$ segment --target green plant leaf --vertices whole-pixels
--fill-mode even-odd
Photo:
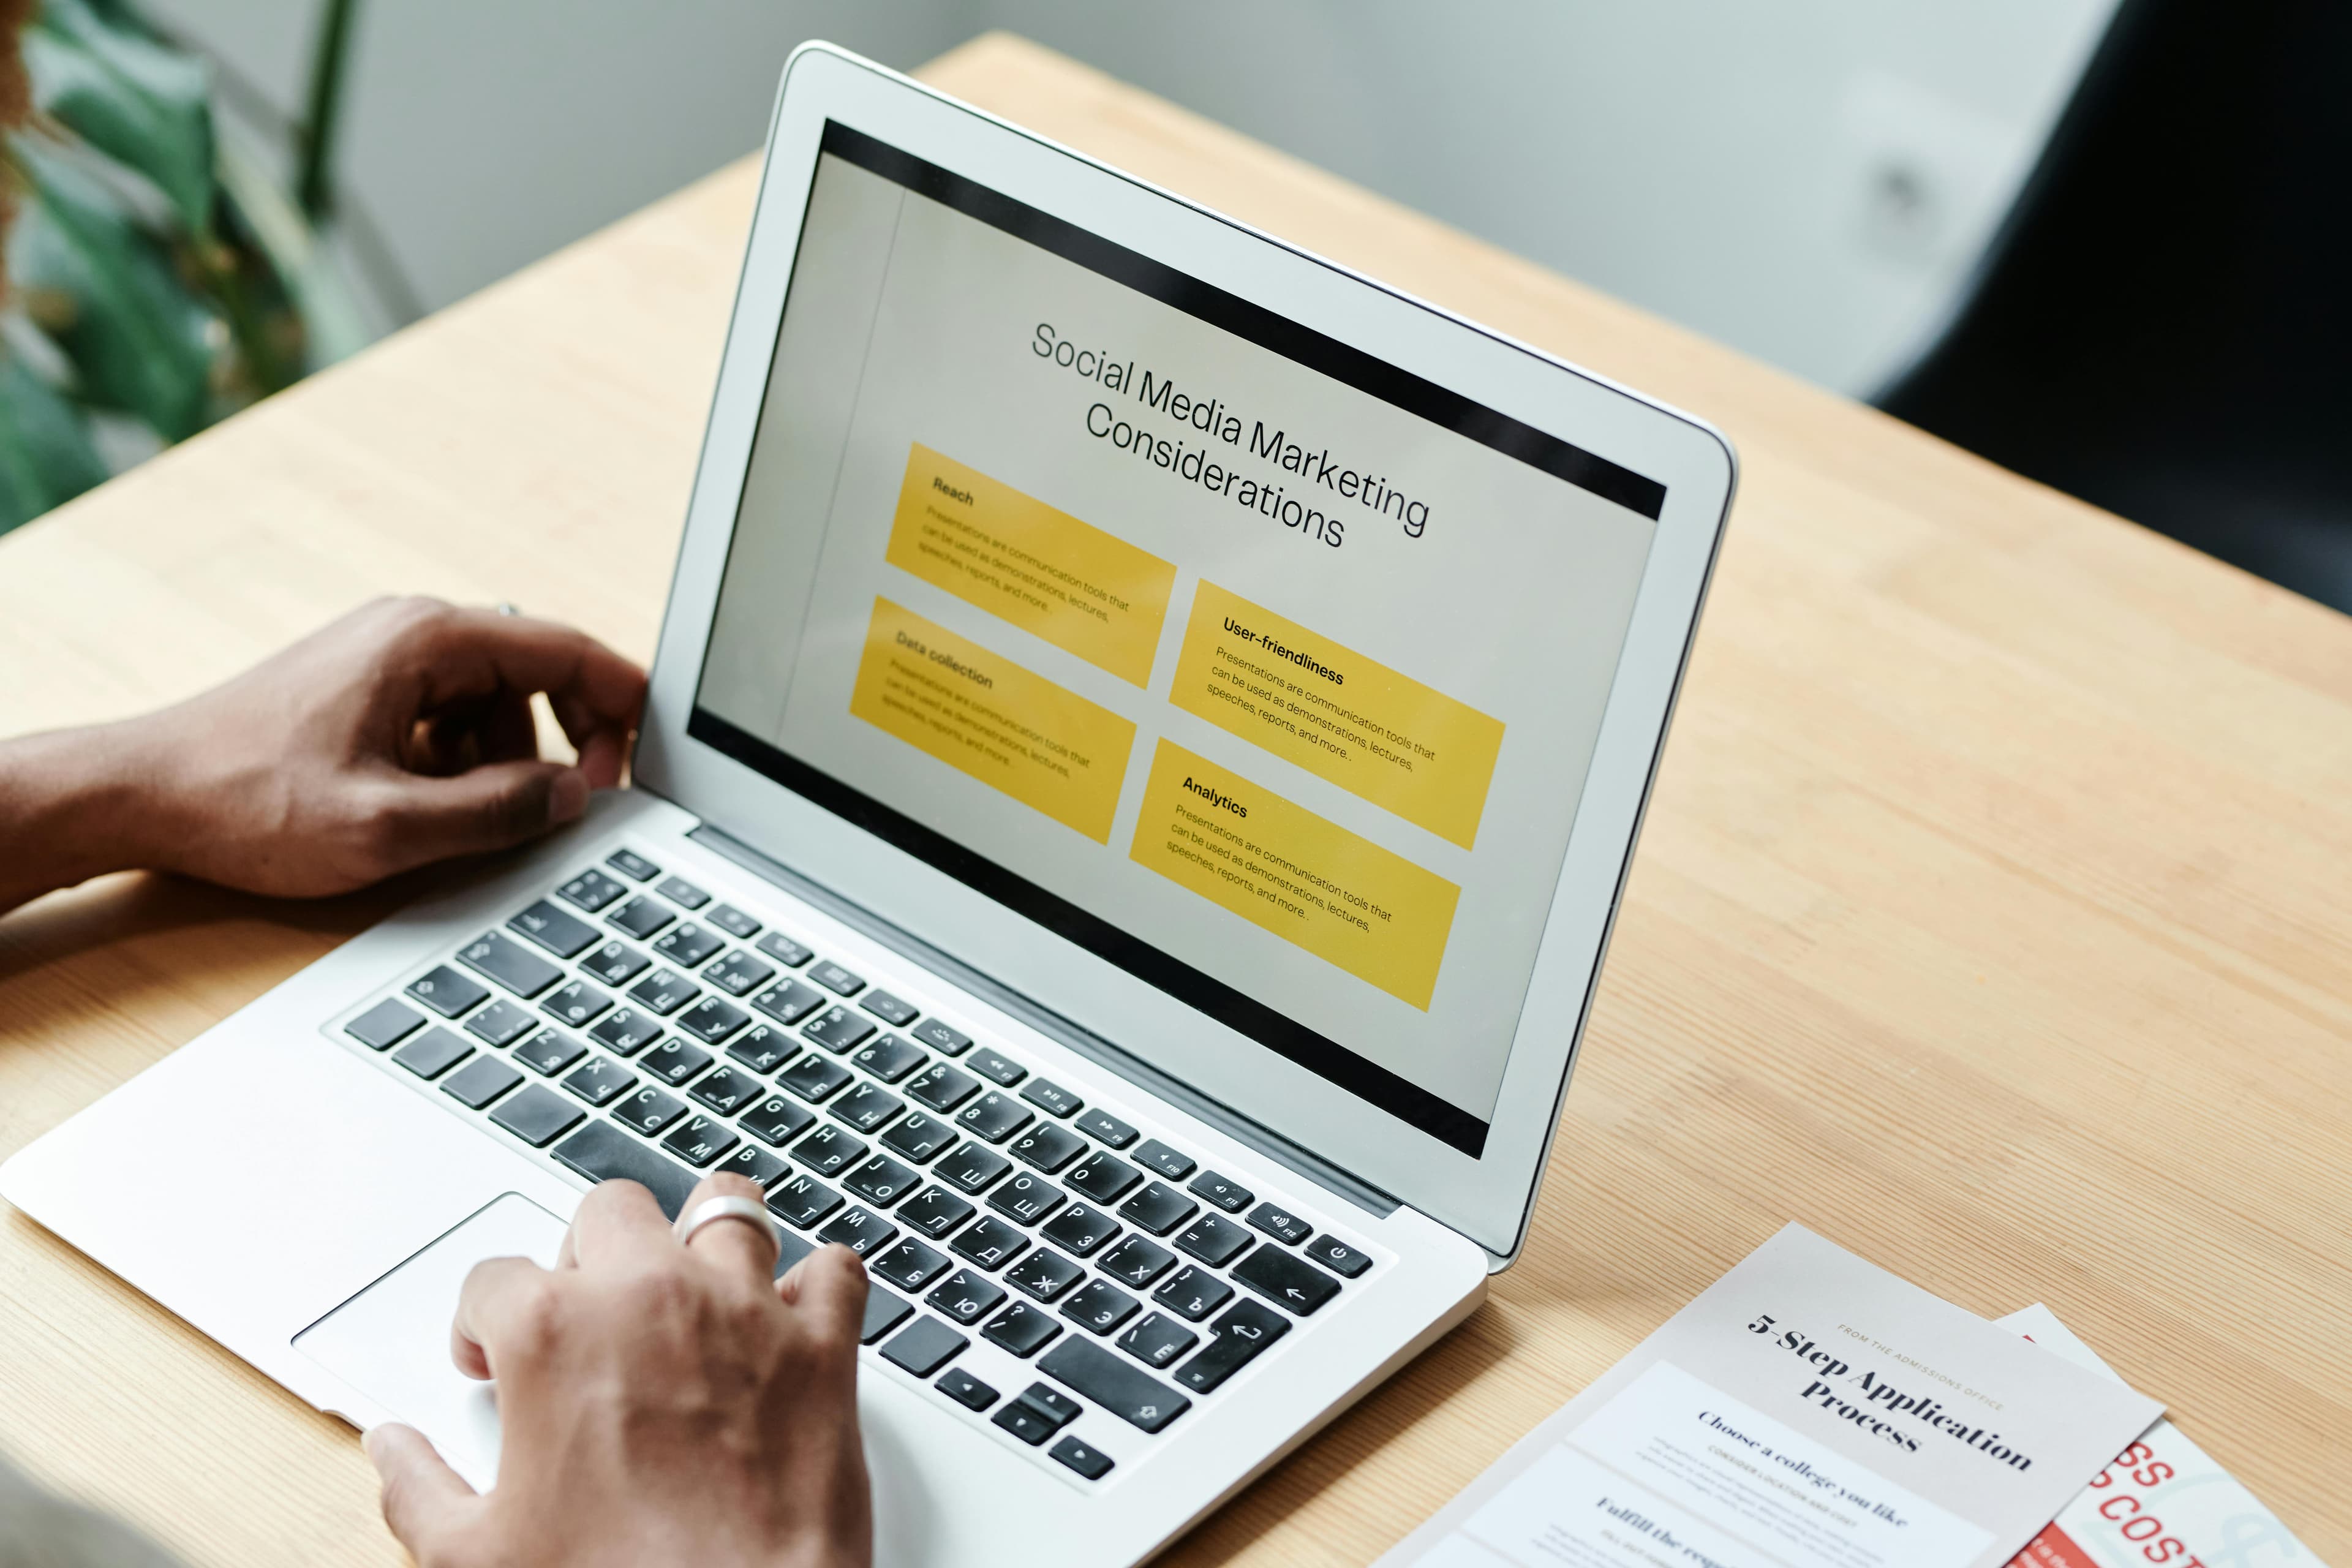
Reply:
[[[75,365],[82,401],[135,415],[167,440],[182,439],[206,423],[210,374],[224,328],[175,268],[163,243],[139,226],[119,195],[33,137],[17,137],[10,149],[29,179],[33,199],[20,219],[24,227],[12,248],[27,306]]]
[[[4,532],[66,501],[107,479],[106,467],[91,441],[83,415],[62,395],[14,356],[0,350],[0,532]]]
[[[45,0],[40,16],[25,36],[25,55],[38,107],[94,148],[146,177],[163,191],[189,234],[203,234],[210,226],[214,191],[209,68],[201,59],[174,50],[138,29],[126,16],[100,11],[87,0]]]

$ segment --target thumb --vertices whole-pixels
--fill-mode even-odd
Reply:
[[[579,768],[539,760],[483,764],[449,777],[403,775],[390,814],[397,829],[398,858],[405,866],[505,848],[529,840],[583,815],[590,794],[587,777]]]
[[[445,1462],[427,1438],[415,1428],[389,1422],[366,1431],[362,1445],[383,1479],[382,1510],[390,1531],[419,1563],[446,1560],[440,1548],[469,1520],[479,1495]]]

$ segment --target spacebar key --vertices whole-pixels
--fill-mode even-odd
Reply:
[[[1156,1433],[1190,1407],[1190,1400],[1089,1342],[1071,1336],[1037,1363],[1040,1371],[1148,1432]]]
[[[674,1221],[698,1182],[697,1175],[650,1150],[608,1122],[593,1121],[551,1152],[562,1163],[595,1183],[624,1178],[640,1183],[650,1190],[666,1215]]]

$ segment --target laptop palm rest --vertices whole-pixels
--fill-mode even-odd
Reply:
[[[488,1489],[496,1480],[501,1436],[492,1386],[468,1378],[456,1369],[450,1358],[450,1327],[464,1281],[475,1265],[490,1258],[521,1256],[551,1268],[566,1228],[565,1222],[520,1194],[507,1192],[388,1271],[293,1339],[295,1348],[431,1439],[447,1463],[478,1489]]]

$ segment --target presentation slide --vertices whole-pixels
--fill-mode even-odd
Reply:
[[[1055,904],[1056,930],[1104,929],[1161,954],[1152,983],[1223,1019],[1279,1015],[1268,1046],[1311,1036],[1365,1065],[1342,1081],[1471,1149],[1491,1116],[1655,522],[1648,515],[1476,437],[1364,381],[1211,320],[1127,252],[1108,257],[1050,221],[853,150],[822,157],[696,706],[740,734],[1011,873]]]

